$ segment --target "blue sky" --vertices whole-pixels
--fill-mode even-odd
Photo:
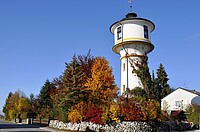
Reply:
[[[103,56],[109,61],[114,73],[116,85],[120,86],[120,63],[119,56],[112,51],[112,47],[114,43],[113,36],[109,30],[110,25],[123,18],[129,11],[129,7],[128,0],[50,0],[1,0],[0,3],[0,92],[0,114],[9,92],[14,92],[19,89],[24,92],[28,96],[32,93],[37,96],[46,79],[50,80],[61,75],[65,68],[65,62],[69,62],[74,54],[86,54],[90,48],[93,56]],[[133,11],[137,13],[139,17],[148,19],[154,22],[156,26],[151,38],[155,48],[149,55],[148,61],[150,70],[156,70],[161,62],[163,64],[170,80],[169,81],[170,86],[174,88],[181,87],[200,91],[200,81],[199,76],[200,58],[200,15],[199,0],[170,0],[166,1],[156,0],[133,0]]]

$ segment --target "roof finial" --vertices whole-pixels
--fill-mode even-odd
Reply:
[[[128,1],[130,5],[130,13],[132,13],[132,0],[128,0]]]
[[[137,14],[132,12],[132,0],[128,0],[128,2],[130,5],[130,12],[126,15],[126,19],[127,18],[137,17]]]

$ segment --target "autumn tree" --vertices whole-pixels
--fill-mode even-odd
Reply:
[[[117,93],[118,89],[114,83],[114,77],[112,72],[112,68],[110,67],[108,62],[105,58],[101,57],[97,57],[95,60],[91,70],[92,74],[91,78],[87,78],[87,83],[85,84],[86,88],[86,90],[90,92],[89,97],[89,101],[93,103],[94,104],[100,105],[104,105],[105,106],[110,104],[113,99],[117,96]]]
[[[6,120],[9,120],[13,118],[10,118],[9,110],[11,109],[11,105],[10,107],[11,103],[10,105],[10,99],[13,94],[11,91],[8,95],[8,97],[6,99],[5,104],[3,108],[3,112]]]
[[[14,93],[15,94],[9,93],[9,94],[5,104],[3,112],[4,110],[6,118],[6,119],[10,119],[11,120],[15,118],[27,117],[26,116],[29,110],[30,106],[29,100],[28,99],[22,91],[19,90]]]
[[[17,109],[19,110],[17,110],[20,115],[21,113],[21,118],[26,118],[28,113],[30,110],[31,105],[30,104],[29,99],[27,97],[23,97],[23,96],[19,98],[18,103],[18,105]]]
[[[90,49],[87,54],[88,55],[78,55],[78,60],[79,66],[80,64],[82,68],[85,76],[84,79],[84,84],[87,80],[87,78],[91,78],[92,77],[92,73],[91,70],[95,60],[95,57],[90,54]]]

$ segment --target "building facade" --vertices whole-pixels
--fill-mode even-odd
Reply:
[[[188,106],[192,104],[196,104],[200,105],[200,92],[198,92],[194,90],[190,90],[182,88],[177,88],[175,91],[165,97],[161,100],[161,109],[164,110],[171,112],[172,111],[182,110],[185,111]]]

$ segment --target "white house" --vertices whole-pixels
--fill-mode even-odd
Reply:
[[[189,106],[187,105],[196,104],[200,105],[200,92],[198,92],[194,90],[190,90],[182,88],[178,87],[180,88],[178,88],[173,92],[165,97],[161,100],[161,109],[163,110],[167,110],[169,112],[179,110],[184,110]]]

